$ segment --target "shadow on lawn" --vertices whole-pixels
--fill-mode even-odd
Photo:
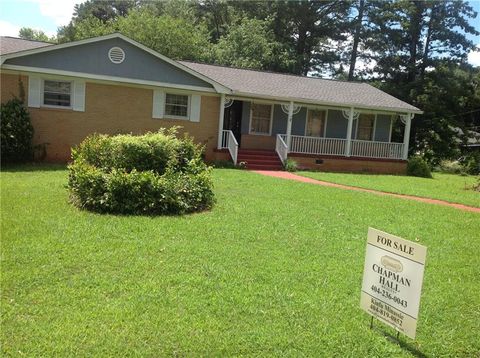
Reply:
[[[416,348],[413,344],[401,340],[401,336],[397,338],[397,335],[389,332],[382,328],[376,326],[371,329],[373,329],[382,334],[391,342],[395,344],[398,344],[403,350],[407,351],[411,354],[416,357],[422,358],[426,358],[427,356]]]
[[[1,164],[1,172],[23,172],[46,171],[63,171],[67,169],[67,165],[65,164],[46,163],[42,163],[38,162],[39,163],[31,162],[33,163],[21,164]]]

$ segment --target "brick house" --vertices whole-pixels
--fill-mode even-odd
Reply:
[[[205,147],[206,160],[227,159],[235,162],[246,161],[249,168],[280,168],[287,158],[294,158],[301,166],[320,170],[401,173],[405,171],[411,119],[420,110],[367,84],[323,79],[172,60],[119,33],[58,45],[7,37],[1,37],[1,103],[19,95],[22,85],[35,130],[34,144],[44,144],[48,161],[69,161],[70,149],[91,133],[141,133],[165,127],[178,126]],[[396,120],[404,123],[404,141],[396,143],[392,141],[392,129]]]

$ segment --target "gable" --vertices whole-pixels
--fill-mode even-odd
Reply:
[[[178,85],[208,88],[214,87],[205,81],[192,75],[120,38],[111,38],[104,40],[33,54],[7,59],[4,65],[11,65],[41,68],[52,70],[75,72],[140,80],[167,83]],[[125,58],[123,62],[118,64],[112,63],[107,55],[111,47],[120,47],[125,53]]]

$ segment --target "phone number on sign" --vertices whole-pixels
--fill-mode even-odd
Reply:
[[[373,284],[371,288],[373,292],[375,292],[383,297],[387,298],[387,299],[391,300],[405,308],[407,307],[407,301],[400,298],[394,295],[393,295],[385,290],[380,288]]]

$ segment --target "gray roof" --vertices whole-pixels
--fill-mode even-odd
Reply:
[[[28,50],[41,47],[50,46],[53,44],[44,42],[37,41],[27,40],[19,38],[4,36],[0,36],[0,55],[5,55],[5,54]]]
[[[341,81],[261,71],[235,68],[182,61],[178,61],[183,65],[204,76],[232,90],[234,95],[248,97],[273,99],[285,101],[293,101],[301,103],[310,103],[344,107],[353,106],[357,108],[372,109],[401,112],[411,112],[422,113],[419,109],[388,94],[368,84],[364,83]],[[53,45],[50,43],[27,40],[11,37],[1,36],[0,41],[0,55],[13,53]]]
[[[273,98],[300,102],[342,106],[353,106],[359,108],[375,109],[405,112],[421,112],[419,109],[388,94],[368,84],[364,83],[342,81],[268,72],[227,67],[190,62],[179,61],[184,65],[216,81],[233,90],[235,94],[254,97]]]

